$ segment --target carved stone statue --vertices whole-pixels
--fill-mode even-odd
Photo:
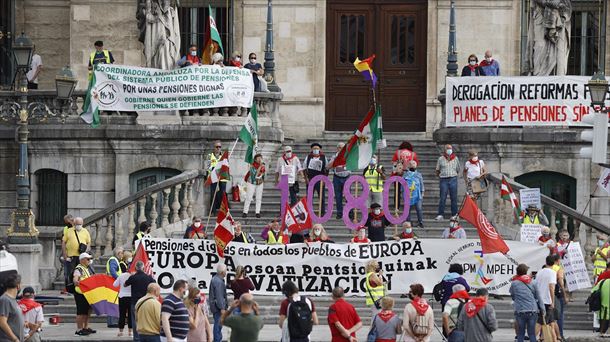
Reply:
[[[146,59],[146,66],[149,67],[167,70],[176,68],[176,63],[180,58],[180,35],[179,24],[176,6],[171,0],[138,0],[138,4],[136,16],[138,23],[138,28],[140,32],[139,39],[144,45],[144,52]]]
[[[528,40],[524,70],[527,74],[535,76],[561,75],[565,75],[567,71],[567,65],[570,46],[570,35],[572,7],[571,0],[531,0],[530,5],[530,12],[528,30]]]

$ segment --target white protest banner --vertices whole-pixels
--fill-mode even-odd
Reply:
[[[381,262],[384,276],[388,282],[387,289],[389,294],[400,294],[408,292],[408,286],[414,283],[421,283],[427,292],[431,292],[435,284],[439,282],[446,273],[450,264],[459,262],[465,270],[464,277],[473,288],[486,287],[493,294],[508,294],[511,279],[519,263],[527,263],[535,272],[543,263],[549,249],[540,246],[513,241],[506,241],[510,248],[509,256],[500,253],[482,254],[479,239],[448,240],[442,239],[422,239],[418,240],[387,241],[368,244],[343,244],[323,243],[276,245],[243,244],[231,242],[225,250],[224,262],[227,266],[229,282],[235,275],[235,267],[243,264],[256,289],[252,292],[258,295],[281,295],[281,284],[289,279],[299,287],[299,292],[309,295],[328,295],[336,285],[343,287],[347,295],[364,296],[365,263],[373,258]],[[155,277],[164,292],[170,292],[174,282],[179,279],[193,279],[202,290],[207,289],[217,264],[223,260],[217,254],[214,242],[206,240],[164,239],[143,239],[151,261]]]
[[[561,260],[564,270],[564,274],[569,292],[581,289],[589,288],[592,286],[579,242],[570,242],[565,255]]]
[[[540,188],[527,188],[519,190],[521,209],[526,210],[529,205],[535,205],[539,209],[541,209]]]
[[[538,238],[542,235],[541,231],[542,227],[542,225],[534,224],[523,224],[521,225],[520,236],[521,236],[520,241],[522,242],[538,244]]]
[[[610,194],[610,168],[604,168],[601,175],[599,180],[598,180],[597,184],[600,188],[604,190],[609,194]]]
[[[93,101],[97,108],[102,110],[125,111],[148,111],[181,110],[220,107],[252,107],[254,89],[251,70],[232,67],[221,67],[214,65],[192,66],[170,70],[164,70],[112,64],[97,64],[95,70],[94,84],[91,90]]]
[[[590,107],[590,97],[587,84],[589,77],[585,76],[547,76],[545,77],[447,77],[446,116],[446,125],[450,127],[483,126],[590,126],[582,122],[582,116],[592,111]]]

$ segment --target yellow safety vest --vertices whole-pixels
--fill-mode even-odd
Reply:
[[[276,239],[275,235],[271,229],[268,234],[268,237],[267,244],[283,244],[283,234],[280,233],[278,238]]]
[[[540,224],[539,216],[537,214],[535,217],[533,223],[531,220],[529,216],[530,215],[525,215],[523,222],[523,224]]]
[[[243,240],[244,245],[245,244],[248,244],[248,240],[246,234],[242,231],[241,235]],[[280,240],[281,238],[283,236],[280,236]]]
[[[600,249],[598,246],[595,250],[593,266],[594,267],[593,272],[594,276],[596,277],[600,275],[601,273],[605,271],[607,262],[606,259],[602,258],[598,253]],[[602,248],[601,251],[605,253],[607,253],[609,248],[607,246],[606,248]]]
[[[374,301],[376,301],[381,298],[384,297],[385,293],[385,288],[383,284],[375,287],[371,287],[370,284],[369,279],[373,272],[370,272],[366,274],[365,283],[365,288],[367,292],[366,295],[366,305],[369,306],[374,304]]]
[[[103,52],[107,64],[109,64],[111,62],[110,58],[110,54],[108,50],[104,49]],[[94,59],[96,54],[96,51],[95,51],[90,54],[90,63],[93,67],[94,63]]]
[[[82,281],[91,276],[91,275],[89,272],[88,268],[86,268],[80,264],[75,267],[80,271],[81,275],[80,279],[79,277],[79,282]],[[81,291],[79,286],[75,286],[75,291],[80,294],[82,294],[82,291]]]
[[[376,169],[370,169],[369,167],[365,173],[365,178],[369,186],[370,191],[375,192],[382,192],[383,190],[383,186],[384,182],[379,173]]]
[[[551,266],[551,269],[556,272],[557,272],[562,268],[561,264],[559,265],[555,265]]]
[[[114,256],[113,256],[109,258],[106,265],[106,271],[107,275],[111,275],[110,268],[110,262],[111,260],[115,260],[116,261],[118,266],[117,275],[120,276],[122,272],[121,269],[120,264],[122,263]]]
[[[220,159],[215,156],[214,153],[210,153],[208,157],[209,157],[210,163],[209,171],[212,172]],[[228,182],[228,179],[222,179],[221,182]]]
[[[137,240],[141,240],[144,236],[144,233],[141,231],[140,231],[136,233]]]

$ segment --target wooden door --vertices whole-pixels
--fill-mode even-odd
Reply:
[[[330,0],[327,9],[326,128],[328,130],[354,130],[367,112],[370,107],[372,96],[369,87],[360,74],[355,71],[353,63],[356,57],[363,59],[374,53],[376,57],[373,68],[379,79],[376,96],[382,108],[384,131],[425,131],[426,60],[427,6],[424,0],[398,1],[378,0],[360,1]]]

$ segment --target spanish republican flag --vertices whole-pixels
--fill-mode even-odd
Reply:
[[[98,316],[104,314],[108,316],[119,317],[118,296],[119,288],[113,286],[114,280],[111,276],[103,274],[95,274],[80,282],[79,286],[83,294]]]

